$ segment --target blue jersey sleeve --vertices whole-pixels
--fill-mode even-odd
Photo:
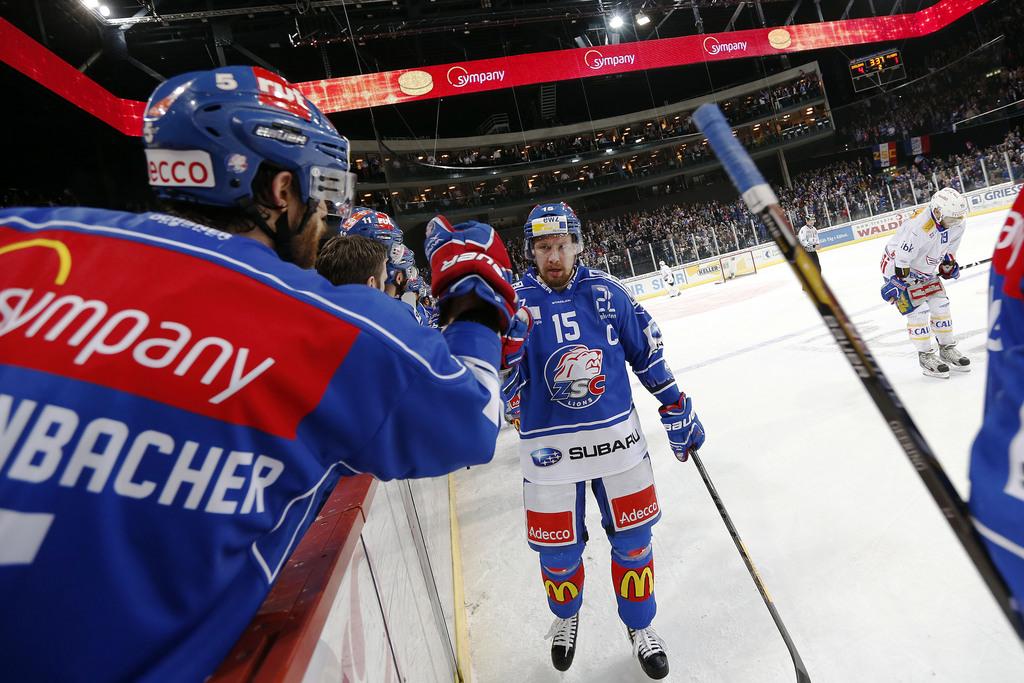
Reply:
[[[663,405],[673,404],[679,400],[680,394],[674,375],[664,359],[662,335],[657,324],[646,310],[618,283],[615,283],[608,288],[613,297],[618,325],[617,332],[627,360],[635,374],[647,390]]]
[[[503,402],[507,404],[512,397],[519,391],[523,383],[523,379],[525,375],[525,368],[522,367],[522,362],[515,365],[504,379],[502,383],[501,392]]]
[[[417,325],[410,317],[408,325],[394,331],[402,335],[396,341],[369,334],[361,336],[332,385],[338,387],[339,404],[328,419],[341,421],[339,443],[360,444],[344,453],[332,456],[354,472],[369,473],[382,480],[439,476],[466,466],[487,463],[493,456],[501,415],[500,381],[499,377],[500,343],[496,332],[474,322],[457,322],[448,326],[443,333]],[[361,388],[356,399],[351,399],[353,385]],[[330,405],[327,396],[321,405]]]
[[[1004,290],[1005,277],[995,272],[999,267],[998,260],[990,276],[990,320],[986,393],[982,426],[972,446],[970,469],[971,492],[969,505],[974,523],[985,539],[989,552],[1018,602],[1024,601],[1024,476],[1024,376],[1024,300]]]

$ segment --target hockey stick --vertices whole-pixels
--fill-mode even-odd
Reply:
[[[983,259],[970,263],[966,265],[960,266],[961,271],[981,265],[988,263],[992,261],[992,256],[987,258]]]
[[[745,565],[774,621],[787,647],[795,668],[798,683],[810,683],[811,680],[804,664],[757,570],[752,561],[744,544],[730,518],[721,499],[702,462],[696,450],[691,449],[689,453],[695,464],[714,503],[733,541],[743,560]]]
[[[774,193],[750,157],[733,135],[730,126],[716,104],[701,105],[693,115],[694,122],[704,134],[751,212],[758,215],[815,305],[827,326],[931,495],[942,511],[957,537],[1019,638],[1024,642],[1024,629],[1016,602],[985,549],[982,539],[974,527],[967,507],[870,352],[863,339],[822,278],[805,250],[797,247],[792,229]]]

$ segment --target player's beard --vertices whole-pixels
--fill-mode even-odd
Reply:
[[[557,273],[550,272],[556,267],[552,264],[545,264],[538,267],[541,278],[547,286],[554,290],[561,290],[566,286],[571,278],[575,268],[575,258],[567,267],[559,264]]]
[[[291,246],[293,262],[300,267],[306,269],[313,268],[316,260],[317,252],[321,239],[326,231],[326,227],[323,216],[318,211],[314,211],[309,217],[301,233],[292,237]]]

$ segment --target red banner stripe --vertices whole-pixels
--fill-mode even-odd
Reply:
[[[511,87],[705,62],[754,57],[879,42],[917,38],[939,31],[990,0],[944,0],[928,8],[907,14],[659,39],[592,48],[579,48],[381,72],[294,84],[326,113],[495,90]],[[117,98],[8,22],[0,18],[0,59],[125,134],[140,135],[143,103]]]

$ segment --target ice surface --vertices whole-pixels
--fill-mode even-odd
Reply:
[[[786,265],[779,265],[726,284],[695,287],[674,300],[664,297],[645,302],[664,332],[667,358],[705,425],[708,437],[701,455],[815,682],[947,681],[961,683],[1024,681],[1024,652],[940,513]],[[515,432],[505,429],[493,464],[457,474],[472,658],[476,679],[483,683],[513,681],[645,681],[616,614],[610,578],[607,544],[592,497],[588,497],[587,579],[576,662],[566,675],[553,670],[544,638],[552,618],[546,606],[536,554],[527,547]],[[668,680],[750,683],[795,680],[788,654],[692,463],[677,463],[668,448],[653,399],[635,382],[632,388],[650,446],[663,515],[655,530],[656,595],[660,609],[653,625],[665,639],[672,670]],[[958,488],[966,495],[969,446],[980,424],[985,366],[987,264],[967,270],[948,287],[959,348],[971,357],[974,371],[944,380],[922,376],[901,315],[878,298],[883,238],[821,253],[822,270]],[[990,256],[1005,211],[971,219],[958,259],[964,264]]]

